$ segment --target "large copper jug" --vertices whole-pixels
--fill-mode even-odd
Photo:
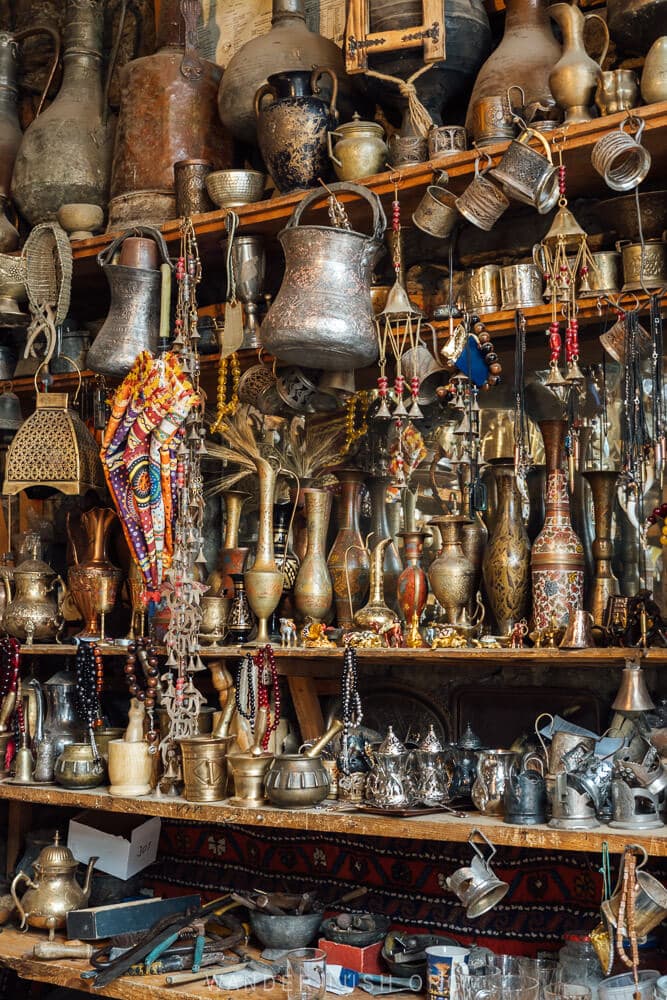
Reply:
[[[13,34],[0,31],[0,252],[10,252],[18,248],[18,233],[3,216],[6,204],[9,198],[14,164],[23,136],[18,117],[18,99],[17,70],[18,50],[20,42],[37,34],[47,34],[52,38],[54,47],[54,59],[37,110],[38,115],[58,64],[60,52],[60,39],[57,31],[45,26],[38,26]]]
[[[63,79],[59,93],[50,106],[33,121],[24,134],[15,162],[11,194],[19,210],[32,225],[55,219],[58,209],[65,203],[86,203],[106,208],[113,143],[114,120],[107,113],[106,93],[102,80],[104,9],[104,0],[68,0],[64,33]],[[114,70],[110,64],[108,75]]]
[[[120,75],[120,109],[113,160],[109,214],[109,230],[137,224],[159,224],[176,215],[173,163],[192,158],[204,160],[217,169],[233,167],[233,142],[218,119],[217,94],[222,68],[200,57],[191,42],[196,36],[196,24],[185,23],[179,0],[162,0],[157,27],[157,51],[152,55],[128,62]],[[189,17],[191,7],[185,7]]]
[[[160,232],[150,227],[137,227],[120,235],[98,254],[97,261],[104,271],[110,286],[111,300],[108,314],[87,355],[87,364],[90,369],[105,375],[122,378],[130,371],[138,355],[143,351],[154,353],[157,349],[160,331],[162,276],[158,268],[125,266],[121,252],[120,263],[114,263],[114,258],[127,238],[144,237],[155,240],[162,264],[169,266],[168,249]]]
[[[379,356],[370,295],[370,284],[372,268],[381,249],[386,220],[379,198],[365,187],[338,182],[329,186],[331,192],[352,192],[369,203],[373,212],[372,236],[332,226],[301,225],[302,212],[321,197],[320,191],[313,191],[298,203],[286,227],[279,235],[285,257],[285,272],[280,289],[261,326],[262,346],[282,362],[327,370],[348,370],[372,364]]]

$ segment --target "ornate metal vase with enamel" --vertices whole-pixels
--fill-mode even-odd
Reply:
[[[267,169],[278,189],[282,193],[314,187],[330,173],[328,135],[335,129],[337,117],[336,107],[337,79],[333,70],[323,67],[309,72],[297,70],[272,74],[255,95],[255,108],[258,144]],[[318,81],[325,74],[332,79],[332,96],[329,103],[319,96]],[[272,96],[271,102],[264,101],[267,96]]]
[[[300,224],[303,212],[323,196],[315,190],[302,198],[279,237],[285,254],[285,272],[279,292],[262,323],[261,338],[263,346],[278,359],[287,363],[299,365],[307,358],[310,367],[336,371],[364,367],[377,359],[378,349],[370,293],[371,272],[381,248],[386,220],[379,198],[367,189],[354,185],[338,183],[329,186],[332,193],[353,192],[367,201],[373,212],[372,235],[333,227]]]
[[[415,792],[411,764],[411,753],[393,732],[393,727],[389,726],[385,738],[380,745],[373,746],[371,750],[371,769],[366,779],[365,792],[365,800],[368,804],[385,809],[397,809],[408,808],[415,802]]]

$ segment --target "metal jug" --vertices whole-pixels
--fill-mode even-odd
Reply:
[[[523,825],[540,824],[546,822],[546,788],[542,758],[535,754],[526,754],[517,766],[511,765],[504,791],[504,823]]]
[[[11,883],[11,893],[21,920],[21,928],[25,930],[28,926],[49,930],[49,938],[53,939],[55,930],[65,926],[67,913],[71,910],[83,907],[89,899],[94,865],[99,858],[91,857],[88,862],[83,887],[76,881],[76,873],[78,864],[69,848],[60,845],[57,832],[53,844],[43,849],[33,865],[34,880],[21,870]],[[28,890],[19,901],[16,888],[22,882],[26,883]]]
[[[520,755],[514,751],[502,749],[490,749],[477,751],[478,761],[477,776],[472,789],[472,799],[475,806],[479,811],[487,815],[503,816],[504,812],[504,803],[503,798],[506,784],[512,769],[516,767],[520,759]]]
[[[143,351],[156,352],[160,333],[161,297],[167,293],[163,285],[162,273],[165,268],[171,270],[167,246],[159,231],[150,227],[137,227],[123,233],[97,255],[98,264],[103,268],[110,286],[111,302],[108,315],[87,354],[87,365],[92,370],[110,376],[122,378],[129,372],[137,356]],[[127,238],[138,236],[153,239],[157,245],[162,264],[160,270],[126,266],[121,263],[113,263],[114,256]]]
[[[285,257],[285,274],[279,291],[262,324],[261,339],[265,349],[283,362],[334,371],[366,367],[377,359],[378,351],[370,294],[371,271],[382,245],[386,219],[379,197],[366,188],[348,183],[335,183],[328,188],[333,193],[352,193],[368,202],[374,215],[372,236],[340,228],[300,224],[304,210],[322,198],[321,191],[313,191],[299,202],[286,227],[279,235]]]
[[[394,734],[392,726],[388,726],[386,737],[381,744],[373,746],[370,753],[371,761],[371,769],[366,779],[365,798],[369,804],[382,808],[404,808],[412,806],[415,800],[414,782],[411,770],[412,754]]]
[[[8,634],[31,645],[34,640],[53,640],[63,628],[62,605],[66,591],[64,581],[39,556],[39,538],[34,535],[31,547],[31,557],[24,560],[13,570],[15,592],[12,598],[9,580],[3,576],[7,605],[1,625]],[[51,593],[60,587],[56,597]]]

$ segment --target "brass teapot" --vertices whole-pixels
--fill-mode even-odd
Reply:
[[[88,862],[83,888],[78,883],[74,875],[78,864],[69,848],[59,844],[59,833],[56,832],[53,844],[43,849],[34,864],[34,881],[21,869],[12,881],[11,894],[21,920],[21,929],[26,931],[29,926],[49,930],[49,938],[53,940],[55,930],[65,926],[67,913],[84,906],[89,900],[93,869],[98,857],[91,857]],[[17,886],[23,881],[29,887],[20,901],[17,894]]]
[[[16,592],[12,598],[8,573],[0,571],[5,592],[7,605],[2,620],[2,626],[8,634],[30,645],[36,640],[50,640],[58,637],[63,627],[62,607],[66,592],[64,581],[46,562],[39,558],[39,536],[33,536],[30,544],[31,556],[20,563],[13,571]],[[56,597],[51,594],[58,586],[60,590]]]

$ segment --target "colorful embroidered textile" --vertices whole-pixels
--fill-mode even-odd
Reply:
[[[116,506],[129,546],[143,574],[150,597],[157,597],[165,568],[170,567],[173,551],[173,522],[175,514],[175,483],[176,451],[185,433],[185,426],[189,413],[200,402],[191,382],[182,369],[177,355],[169,352],[155,359],[146,351],[138,356],[132,369],[116,392],[113,400],[111,417],[105,431],[101,455],[108,485]]]

